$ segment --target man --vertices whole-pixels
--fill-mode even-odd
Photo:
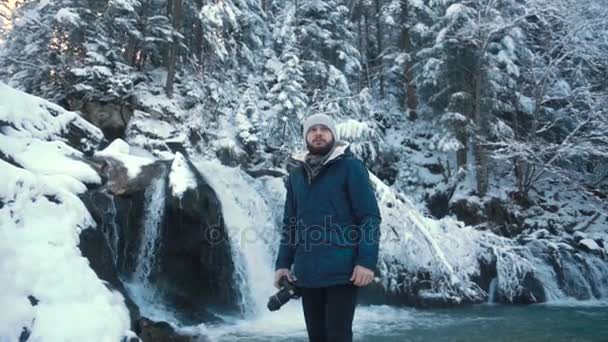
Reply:
[[[286,183],[287,188],[281,242],[276,263],[275,287],[284,275],[301,289],[302,304],[310,342],[333,342],[352,341],[352,323],[356,306],[357,288],[368,285],[373,279],[378,256],[379,228],[381,219],[377,202],[370,184],[368,172],[362,162],[354,157],[347,142],[337,140],[334,120],[325,114],[315,114],[305,120],[303,133],[308,151],[290,158],[290,173]],[[293,265],[293,274],[289,271]]]

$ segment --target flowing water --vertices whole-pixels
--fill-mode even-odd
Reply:
[[[145,198],[146,203],[144,215],[143,231],[134,274],[135,280],[140,283],[147,283],[152,272],[155,266],[156,258],[156,254],[159,249],[161,241],[160,240],[162,230],[165,205],[166,180],[165,177],[159,177],[146,189]]]
[[[426,341],[581,341],[608,341],[608,302],[563,302],[558,303],[524,306],[484,305],[452,309],[422,310],[384,306],[362,306],[358,307],[353,325],[354,341],[387,342]],[[198,326],[199,331],[208,336],[211,341],[223,342],[236,341],[249,341],[302,342],[307,341],[304,320],[299,306],[298,302],[275,313],[268,313],[256,319],[242,320],[215,326]]]
[[[145,195],[145,203],[142,232],[134,273],[130,278],[124,280],[131,297],[138,306],[143,316],[156,320],[165,320],[175,322],[176,320],[163,303],[159,301],[160,296],[157,289],[150,281],[150,276],[155,271],[156,263],[156,255],[162,244],[161,240],[166,203],[167,171],[163,168],[161,176],[154,180],[146,190]]]
[[[252,186],[249,179],[244,178],[240,169],[226,167],[216,162],[195,162],[198,170],[216,193],[221,203],[226,230],[230,238],[232,249],[232,259],[236,267],[235,281],[239,286],[240,293],[242,297],[240,302],[243,313],[250,317],[255,317],[265,310],[268,297],[273,294],[274,290],[271,284],[274,274],[272,267],[273,257],[270,246],[275,243],[278,236],[275,229],[273,213],[269,208],[263,188]]]

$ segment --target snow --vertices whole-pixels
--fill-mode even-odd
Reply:
[[[514,56],[516,49],[514,39],[509,36],[505,36],[502,40],[502,42],[505,47],[509,53],[510,56]]]
[[[95,152],[94,156],[103,157],[110,157],[123,163],[127,170],[129,178],[134,179],[140,172],[142,167],[146,165],[152,164],[155,160],[144,157],[133,155],[130,152],[130,147],[123,139],[117,139],[102,151]]]
[[[416,33],[421,36],[423,36],[427,35],[429,31],[429,27],[426,25],[422,23],[417,23],[412,27],[412,31]]]
[[[439,297],[459,301],[467,299],[476,300],[483,299],[487,294],[472,282],[472,278],[479,275],[480,269],[479,260],[496,260],[498,293],[512,301],[523,289],[522,282],[527,274],[535,271],[546,288],[558,288],[551,272],[543,262],[536,259],[527,247],[518,245],[516,241],[501,237],[489,232],[477,230],[449,217],[437,220],[424,216],[407,197],[391,189],[370,173],[371,180],[376,191],[382,217],[379,269],[383,286],[390,291],[397,291],[398,280],[397,275],[405,271],[409,274],[430,273],[432,290],[424,295],[428,297]],[[469,201],[476,199],[470,196]]]
[[[506,67],[507,73],[511,75],[516,77],[519,76],[519,68],[514,64],[512,60],[514,56],[513,56],[511,52],[506,50],[500,50],[496,58],[498,62],[505,65]]]
[[[447,152],[454,152],[464,147],[462,143],[452,135],[446,135],[442,137],[441,138],[437,144],[437,149],[442,152],[446,153]]]
[[[386,144],[391,147],[396,148],[400,147],[403,140],[403,133],[393,128],[391,128],[387,130],[386,131],[384,139],[385,144]]]
[[[508,125],[503,121],[499,119],[496,122],[491,124],[492,129],[496,135],[500,137],[509,138],[514,138],[515,134],[511,127]]]
[[[159,117],[166,113],[170,113],[173,115],[178,115],[183,112],[175,99],[170,99],[164,96],[159,96],[157,92],[152,91],[148,85],[138,84],[135,89],[134,98],[138,107],[145,108],[147,112],[154,113]],[[153,70],[149,71],[148,75],[151,79],[150,83],[161,84],[165,84],[167,74],[165,68],[158,68]]]
[[[48,182],[58,185],[64,186],[73,193],[83,193],[86,188],[83,183],[92,184],[102,183],[100,177],[91,166],[82,161],[84,157],[83,153],[67,145],[62,135],[67,131],[67,125],[73,125],[84,131],[93,139],[99,141],[103,140],[103,135],[100,130],[83,119],[75,113],[66,111],[62,108],[39,98],[20,92],[0,83],[0,121],[8,123],[0,128],[0,151],[19,166],[46,177]]]
[[[212,24],[217,27],[222,27],[223,24],[222,19],[220,14],[221,10],[218,5],[213,4],[215,5],[205,5],[201,10],[201,14],[200,12],[201,17],[207,20]]]
[[[11,156],[14,161],[24,168],[43,175],[49,175],[70,176],[82,182],[94,184],[100,184],[101,180],[98,174],[88,165],[79,160],[83,158],[83,154],[61,141],[55,141],[49,142],[36,139],[23,139],[0,135],[0,151],[6,155]]]
[[[36,7],[37,10],[41,10],[48,5],[51,1],[52,0],[41,0]]]
[[[548,89],[547,94],[546,96],[550,98],[562,98],[570,96],[572,93],[572,89],[570,85],[567,81],[563,80],[559,80]]]
[[[591,239],[581,239],[583,240],[579,241],[579,244],[584,246],[588,248],[588,249],[592,251],[596,251],[600,252],[603,251],[603,248],[602,248],[597,244],[595,240]]]
[[[573,234],[573,238],[578,239],[586,239],[587,237],[587,235],[585,233],[578,231]]]
[[[56,13],[55,18],[59,23],[65,24],[78,25],[81,20],[80,16],[76,12],[75,13],[73,8],[62,8]]]
[[[133,116],[130,120],[125,132],[126,140],[131,147],[130,152],[131,155],[140,156],[150,158],[156,158],[164,160],[172,160],[174,155],[167,146],[168,142],[186,145],[188,139],[187,134],[179,129],[193,129],[193,125],[184,123],[179,126],[160,119],[161,114],[152,114],[142,111],[136,110]],[[154,104],[159,103],[155,100]]]
[[[460,15],[464,12],[470,11],[466,6],[462,4],[456,3],[457,4],[453,4],[447,8],[445,16],[449,18]]]
[[[92,140],[99,141],[103,140],[103,134],[100,129],[89,123],[83,119],[76,113],[67,111],[61,107],[39,98],[24,93],[14,89],[0,82],[0,121],[9,122],[12,124],[0,127],[0,133],[7,135],[24,138],[36,138],[42,140],[64,140],[61,134],[65,133],[69,124],[73,124],[86,131]]]
[[[373,130],[367,123],[358,121],[353,119],[349,119],[344,122],[342,122],[336,125],[337,134],[339,139],[350,140],[360,139],[368,137],[374,134]]]
[[[2,288],[0,296],[0,341],[17,341],[25,330],[30,333],[28,341],[85,341],[94,336],[96,341],[118,341],[130,332],[130,320],[128,310],[120,293],[109,289],[95,274],[78,248],[80,232],[84,229],[95,229],[95,223],[77,195],[86,191],[86,184],[100,184],[100,177],[85,160],[83,153],[67,145],[62,135],[70,124],[75,125],[97,140],[103,140],[102,132],[76,115],[50,103],[0,84],[0,121],[5,122],[0,131],[0,150],[5,158],[18,165],[13,165],[0,158],[0,173],[3,178],[0,184],[0,281]]]
[[[462,298],[468,290],[476,288],[467,279],[478,272],[478,258],[482,249],[477,242],[483,234],[469,227],[464,227],[458,222],[451,219],[445,219],[438,221],[427,218],[420,214],[409,200],[403,196],[394,192],[373,175],[370,175],[378,198],[382,219],[380,249],[380,272],[383,277],[383,285],[390,290],[392,285],[396,283],[399,270],[393,269],[399,265],[412,274],[420,272],[430,272],[434,290],[447,298]],[[458,293],[459,288],[466,291]],[[472,297],[482,295],[478,293]]]
[[[143,130],[147,133],[159,138],[167,139],[175,135],[176,127],[167,122],[162,121],[154,118],[149,114],[145,112],[139,110],[135,110],[132,118],[129,122],[129,126],[137,125],[138,129]]]
[[[4,175],[0,186],[0,197],[3,205],[0,209],[0,279],[4,289],[0,292],[0,306],[4,308],[0,313],[0,341],[16,341],[24,327],[31,331],[29,341],[44,341],[89,340],[91,336],[100,341],[118,341],[129,329],[129,318],[127,309],[120,294],[109,290],[90,268],[86,259],[82,257],[78,248],[80,230],[94,226],[94,222],[77,196],[57,186],[47,178],[26,170],[18,168],[0,160],[0,174]],[[33,296],[40,302],[35,306],[29,303],[28,296]]]
[[[185,192],[189,189],[195,189],[197,186],[197,182],[194,174],[190,168],[185,158],[181,153],[177,152],[175,156],[174,160],[171,166],[171,170],[169,176],[169,182],[173,197],[181,198]]]
[[[135,7],[140,5],[138,0],[110,0],[109,5],[110,6],[120,8],[124,10],[129,12],[133,12],[135,9]]]
[[[441,116],[441,121],[444,122],[456,123],[460,124],[464,124],[470,121],[467,117],[460,113],[456,112],[447,112]],[[457,94],[456,93],[452,96],[456,96]]]
[[[520,94],[519,97],[519,103],[523,111],[528,114],[533,114],[535,109],[535,107],[534,100],[531,98]]]

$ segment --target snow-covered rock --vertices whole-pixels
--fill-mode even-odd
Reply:
[[[77,113],[67,111],[59,106],[34,96],[16,90],[0,82],[0,131],[3,135],[18,138],[38,139],[44,141],[63,141],[87,155],[105,143],[105,139],[101,130],[80,117]]]
[[[592,239],[587,238],[579,241],[578,244],[587,250],[593,252],[598,253],[602,253],[604,249],[598,245],[596,241]]]
[[[169,176],[169,185],[172,191],[172,196],[180,198],[183,196],[184,192],[190,189],[196,188],[197,182],[194,174],[188,165],[187,161],[182,154],[178,152],[176,154],[172,164]]]
[[[130,146],[124,141],[120,139],[116,139],[107,147],[101,151],[95,152],[94,157],[110,158],[122,164],[126,168],[128,177],[132,179],[138,176],[144,166],[152,164],[154,160],[149,158],[133,155],[130,152]]]
[[[98,341],[118,341],[129,333],[130,325],[129,313],[121,294],[108,288],[90,267],[78,248],[80,232],[94,228],[96,224],[77,195],[86,190],[85,184],[99,184],[101,180],[90,163],[85,162],[85,156],[103,143],[104,139],[100,131],[75,114],[43,100],[20,92],[0,83],[0,170],[3,180],[0,185],[0,281],[3,285],[0,295],[0,305],[4,308],[0,316],[0,340],[12,341],[19,340],[43,341],[90,340],[92,335]]]

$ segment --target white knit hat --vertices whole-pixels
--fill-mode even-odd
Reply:
[[[330,116],[323,114],[314,114],[305,119],[304,123],[303,132],[304,141],[306,141],[306,136],[310,128],[317,124],[321,124],[327,127],[331,132],[335,141],[339,140],[338,139],[335,122]]]

